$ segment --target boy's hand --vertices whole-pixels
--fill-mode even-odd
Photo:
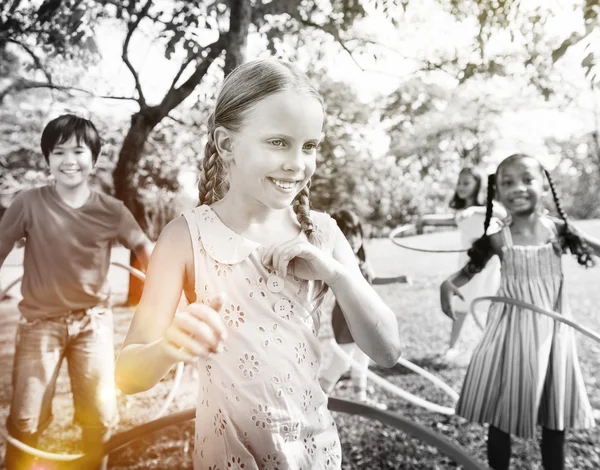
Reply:
[[[458,287],[448,280],[447,280],[442,283],[440,290],[440,298],[442,311],[450,318],[456,321],[456,317],[452,308],[452,299],[456,294],[461,300],[465,301],[465,299]]]
[[[211,353],[221,352],[223,343],[227,338],[227,328],[219,312],[224,302],[224,297],[220,294],[208,305],[197,303],[190,304],[182,310],[177,312],[161,343],[165,351],[177,361],[194,362],[200,357],[206,357]]]

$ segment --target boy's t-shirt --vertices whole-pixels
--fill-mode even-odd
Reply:
[[[11,245],[26,236],[24,256],[24,273],[21,290],[23,298],[19,305],[22,316],[28,320],[60,316],[72,310],[91,308],[106,301],[109,295],[109,286],[107,280],[112,243],[116,240],[131,250],[148,240],[130,212],[122,202],[106,194],[93,190],[85,204],[79,208],[71,208],[60,197],[53,184],[24,191],[18,195],[0,220],[0,238]]]

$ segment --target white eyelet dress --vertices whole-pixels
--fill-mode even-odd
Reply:
[[[491,424],[503,431],[525,438],[534,438],[536,423],[552,430],[563,430],[571,428],[589,428],[594,426],[593,412],[587,396],[577,354],[574,329],[547,317],[509,304],[493,303],[490,308],[484,334],[471,359],[455,413],[470,421]],[[560,246],[556,240],[541,246],[523,246],[513,245],[509,227],[505,225],[502,231],[503,241],[502,280],[498,295],[521,300],[572,318],[563,277]]]
[[[208,303],[217,293],[224,293],[227,300],[220,313],[228,328],[228,336],[224,352],[212,355],[199,363],[200,387],[197,403],[194,470],[308,470],[341,468],[341,448],[335,423],[327,407],[327,398],[316,379],[320,363],[320,351],[317,339],[322,298],[322,283],[301,280],[289,274],[283,279],[262,264],[261,258],[267,248],[240,236],[227,227],[209,206],[200,206],[184,214],[193,243],[197,302]],[[327,214],[310,212],[313,222],[325,241],[324,251],[332,252],[337,229],[335,222]]]
[[[493,256],[488,262],[481,272],[477,273],[469,282],[460,288],[460,292],[464,297],[464,301],[456,296],[453,299],[453,309],[460,312],[467,312],[473,299],[480,296],[493,295],[497,292],[500,284],[500,261],[497,256]],[[467,210],[458,210],[455,217],[456,223],[461,235],[461,248],[466,249],[470,249],[473,243],[483,235],[485,215],[480,213],[474,213]],[[460,253],[458,257],[458,269],[462,269],[470,260],[467,251]],[[492,218],[490,225],[487,233],[490,235],[499,231],[501,224],[498,219]]]

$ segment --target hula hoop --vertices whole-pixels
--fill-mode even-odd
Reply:
[[[53,453],[34,448],[18,440],[10,435],[4,428],[0,427],[0,434],[12,445],[22,451],[34,456],[49,460],[67,462],[83,458],[85,454],[71,454]],[[162,406],[153,418],[155,421],[163,416],[171,405],[175,398],[183,377],[184,367],[184,362],[179,362],[176,367],[175,375],[173,385]],[[145,280],[145,274],[141,271],[119,262],[111,262],[112,265],[122,268],[130,272],[134,276],[143,281]],[[4,299],[4,294],[23,278],[19,277],[0,293],[0,300]]]
[[[111,262],[110,264],[124,269],[130,272],[130,274],[143,281],[145,280],[145,274],[141,271],[128,265],[124,264],[120,262]],[[9,283],[7,287],[0,291],[0,300],[3,300],[6,296],[9,290],[22,280],[22,275]]]
[[[434,412],[450,416],[455,414],[454,408],[447,407],[436,404],[412,394],[393,384],[368,369],[367,368],[366,374],[370,379],[382,388],[396,396],[408,402]],[[406,367],[427,379],[443,391],[455,401],[457,401],[459,397],[458,393],[440,379],[416,365],[403,358],[399,358],[397,364]],[[355,367],[359,368],[362,366],[351,357],[336,344],[332,346],[338,355],[340,355]]]
[[[327,406],[330,411],[360,416],[369,419],[375,420],[406,433],[430,445],[434,446],[467,470],[490,470],[487,466],[478,460],[470,456],[463,448],[436,432],[420,424],[414,422],[397,413],[380,410],[370,406],[336,398],[329,397]],[[110,454],[139,438],[169,426],[179,424],[195,419],[196,409],[191,408],[135,427],[131,429],[114,435],[104,444],[104,454]]]
[[[532,304],[515,299],[502,296],[486,296],[480,297],[474,299],[471,304],[470,309],[473,313],[476,304],[483,301],[499,302],[518,306],[526,309],[549,317],[558,322],[563,323],[569,326],[600,343],[600,334],[593,331],[564,316],[552,311],[541,308]]]
[[[419,252],[428,253],[463,253],[468,251],[468,249],[430,249],[414,247],[403,244],[398,241],[396,237],[400,234],[410,230],[416,228],[414,224],[409,224],[400,226],[395,229],[389,234],[389,238],[395,245],[400,247],[406,249]]]
[[[18,277],[9,283],[7,287],[0,291],[0,301],[4,300],[8,295],[7,295],[9,290],[19,282],[21,281],[22,277]]]

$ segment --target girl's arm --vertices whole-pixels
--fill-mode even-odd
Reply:
[[[494,202],[492,208],[492,215],[497,218],[501,220],[505,220],[508,215],[508,214],[506,210],[503,206],[498,203]]]
[[[440,299],[442,311],[454,321],[456,318],[452,308],[452,297],[455,295],[464,300],[463,296],[459,289],[470,281],[477,273],[471,273],[467,268],[467,264],[461,269],[453,274],[440,285]],[[487,254],[481,270],[485,267],[494,254],[501,256],[501,251],[502,241],[500,233],[496,233],[489,236],[490,244],[489,250]]]
[[[222,321],[212,308],[192,304],[180,313],[176,311],[180,302],[186,273],[186,266],[193,262],[193,252],[187,224],[184,218],[180,217],[167,225],[161,234],[152,254],[148,268],[143,293],[116,363],[115,377],[117,386],[125,393],[136,393],[150,389],[164,377],[176,362],[184,360],[192,361],[199,356],[206,355],[207,351],[216,351],[220,338],[224,338]],[[214,304],[215,310],[220,306]]]
[[[487,211],[486,206],[471,206],[463,211],[466,217],[474,215],[478,215],[485,216]],[[507,218],[507,213],[505,209],[501,205],[494,203],[492,207],[492,216],[501,220]]]
[[[350,245],[340,230],[336,226],[335,243],[332,257],[339,263],[336,275],[328,283],[338,303],[342,310],[352,336],[359,347],[376,362],[385,367],[391,367],[396,364],[401,352],[397,320],[395,315],[362,275]]]

